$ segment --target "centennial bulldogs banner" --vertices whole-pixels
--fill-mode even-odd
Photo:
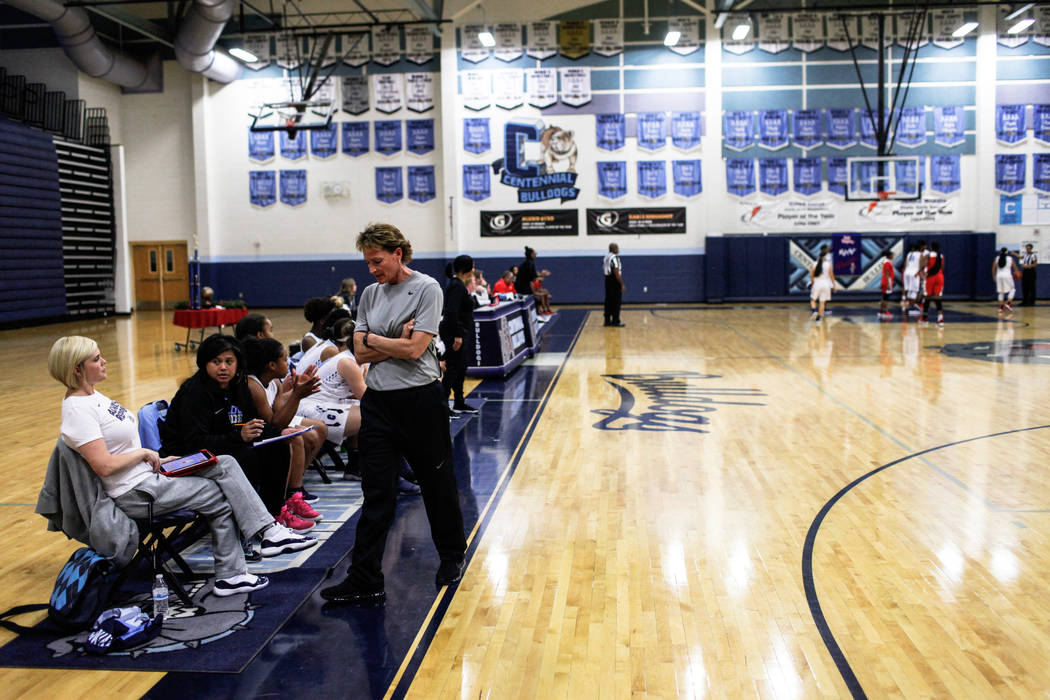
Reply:
[[[494,29],[494,37],[496,41],[496,45],[493,50],[493,55],[498,59],[505,62],[513,61],[523,55],[521,25],[517,23],[498,23]]]
[[[264,132],[255,132],[249,131],[249,159],[258,163],[266,163],[272,161],[275,155],[274,139],[272,131]]]
[[[489,172],[489,167],[486,165],[463,165],[463,189],[465,198],[474,201],[481,201],[488,198],[491,194],[491,188]]]
[[[557,82],[556,73],[553,68],[530,68],[525,70],[526,82],[526,93],[529,105],[541,109],[549,107],[555,104],[557,100]]]
[[[793,29],[792,38],[795,48],[803,52],[809,53],[821,49],[824,44],[824,31],[823,16],[817,13],[802,13],[793,15],[792,20]]]
[[[416,120],[406,120],[405,124],[407,145],[406,150],[417,155],[422,155],[433,151],[435,146],[434,125],[434,119],[418,119]]]
[[[586,209],[587,235],[669,234],[684,234],[686,230],[686,210],[683,206],[672,208],[644,208]]]
[[[307,198],[307,174],[306,170],[280,170],[280,198],[281,202],[287,205],[295,207],[300,206],[306,202]]]
[[[368,122],[342,122],[342,153],[355,157],[365,154],[370,151],[369,140],[369,126]]]
[[[605,198],[615,200],[627,195],[627,166],[625,161],[614,161],[612,162],[597,162],[598,188],[598,195]]]
[[[433,165],[408,166],[407,176],[408,180],[408,198],[414,202],[423,203],[432,200],[436,197],[436,186],[435,169]]]
[[[409,110],[420,113],[428,111],[434,108],[434,85],[432,73],[420,72],[418,73],[409,73],[404,76],[406,99],[406,104]]]
[[[402,169],[399,167],[377,167],[375,170],[375,176],[376,198],[380,201],[387,204],[391,204],[400,200],[404,197],[403,192]]]
[[[752,111],[726,111],[724,117],[724,139],[726,147],[735,150],[744,150],[751,147],[754,143],[754,125]]]
[[[276,201],[276,184],[275,173],[272,171],[249,171],[250,203],[255,206],[264,208],[273,205]]]
[[[529,57],[540,60],[548,59],[556,55],[558,46],[557,31],[557,22],[552,21],[530,22],[526,27],[526,50]]]
[[[359,115],[369,110],[369,91],[367,78],[363,76],[343,76],[341,80],[342,86],[342,110],[352,115]]]
[[[1015,194],[1021,192],[1025,189],[1026,175],[1026,154],[997,154],[995,158],[996,164],[996,190],[1003,194]]]
[[[936,145],[948,147],[955,147],[965,143],[965,108],[961,106],[936,106],[934,110],[934,141]]]
[[[823,144],[823,139],[821,133],[821,110],[795,110],[792,115],[793,135],[793,141],[796,146],[805,149],[813,148]]]
[[[338,151],[339,141],[338,124],[333,122],[323,129],[312,129],[309,131],[310,137],[310,152],[315,158],[326,159],[333,157]]]
[[[759,191],[769,196],[778,196],[788,192],[788,175],[787,158],[763,158],[758,160],[759,182]]]
[[[385,25],[371,27],[372,48],[372,60],[379,65],[389,66],[397,62],[400,58],[401,31],[399,26]]]
[[[385,156],[390,156],[402,150],[402,129],[400,120],[378,120],[374,122],[375,147],[375,151]]]
[[[434,58],[434,51],[433,38],[430,27],[421,25],[409,26],[405,28],[405,39],[406,49],[405,56],[408,61],[417,64],[424,64]]]
[[[482,211],[480,215],[481,221],[481,237],[538,236],[577,236],[579,232],[578,225],[578,211],[574,209],[541,210],[531,209],[530,210],[500,211]]]
[[[625,128],[626,121],[624,114],[595,114],[596,124],[596,144],[598,148],[609,151],[614,151],[624,147],[625,143]]]
[[[678,42],[673,46],[668,48],[673,52],[680,55],[688,55],[697,51],[700,45],[699,26],[699,22],[697,17],[672,17],[668,19],[668,31],[678,31],[680,35]]]
[[[1033,104],[1033,136],[1036,142],[1042,145],[1050,145],[1050,104]]]
[[[594,28],[594,52],[603,56],[614,56],[622,53],[624,48],[623,21],[618,19],[591,20]]]
[[[561,102],[570,106],[579,107],[588,103],[592,100],[590,67],[561,67],[559,71],[561,82]]]
[[[524,77],[522,69],[510,68],[492,71],[494,99],[496,105],[501,108],[509,110],[514,109],[522,105],[525,99],[524,88]]]
[[[686,198],[690,198],[699,195],[702,191],[701,162],[698,158],[690,160],[672,160],[673,190],[675,194]]]
[[[930,190],[946,195],[954,193],[960,190],[961,184],[960,155],[931,155],[930,160]]]
[[[283,130],[279,132],[280,136],[280,150],[282,157],[291,160],[298,160],[306,157],[306,141],[305,132],[301,130],[296,132],[294,138],[290,138],[287,131]]]
[[[926,144],[927,140],[925,107],[906,107],[901,110],[898,126],[896,142],[902,146],[909,148],[915,148]]]
[[[847,158],[833,157],[826,159],[828,191],[841,197],[845,197],[848,180],[848,175]]]
[[[795,158],[793,164],[793,188],[796,193],[809,196],[822,192],[822,167],[820,158]]]
[[[1026,139],[1026,105],[996,105],[996,139],[1000,144],[1011,146],[1023,143]]]
[[[671,118],[671,140],[674,147],[683,151],[690,151],[699,147],[701,143],[702,122],[700,111],[686,111],[684,112],[673,112]]]
[[[667,190],[666,183],[666,166],[665,161],[638,161],[637,166],[637,180],[638,194],[645,197],[654,199],[664,196]]]
[[[359,67],[367,63],[370,59],[371,54],[370,49],[370,33],[358,33],[356,34],[346,34],[342,35],[342,47],[344,54],[343,62],[354,67]],[[363,80],[365,76],[357,76]]]
[[[665,126],[666,114],[662,112],[649,112],[647,113],[639,113],[636,117],[636,134],[637,144],[639,148],[650,151],[655,151],[663,148],[666,144]]]
[[[759,126],[759,145],[770,150],[776,150],[788,146],[788,118],[786,110],[760,110],[758,114]]]
[[[491,103],[492,84],[490,71],[460,71],[461,89],[464,106],[475,111],[479,111],[488,108]]]
[[[745,197],[755,193],[755,164],[753,159],[731,159],[726,159],[726,180],[728,193],[738,197]]]
[[[464,118],[463,132],[464,150],[471,153],[478,154],[484,153],[490,150],[491,146],[491,142],[489,124],[489,118]]]
[[[373,93],[375,97],[375,107],[377,111],[389,114],[401,110],[403,102],[403,74],[377,74],[371,76]]]
[[[851,108],[841,109],[832,108],[825,111],[827,123],[826,130],[826,144],[834,148],[845,149],[856,145],[855,110]]]

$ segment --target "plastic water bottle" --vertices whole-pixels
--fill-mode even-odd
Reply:
[[[153,612],[154,616],[161,615],[166,619],[168,616],[168,589],[162,575],[157,573],[152,590]]]

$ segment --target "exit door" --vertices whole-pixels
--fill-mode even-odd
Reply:
[[[177,302],[187,302],[189,298],[189,287],[187,246],[186,242],[168,241],[167,242],[131,243],[135,286],[136,309],[144,310],[171,309]]]

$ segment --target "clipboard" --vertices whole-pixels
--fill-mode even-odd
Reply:
[[[256,441],[251,444],[253,448],[285,440],[314,430],[314,426],[310,426],[291,433],[284,434],[261,440]]]

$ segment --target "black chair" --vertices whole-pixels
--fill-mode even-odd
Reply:
[[[148,509],[149,514],[147,519],[135,521],[141,536],[136,554],[124,571],[124,578],[136,569],[143,560],[149,560],[154,580],[157,574],[162,575],[170,591],[177,595],[184,605],[193,607],[192,599],[180,580],[165,564],[165,560],[171,560],[185,577],[192,578],[194,573],[185,560],[178,551],[199,539],[207,530],[207,523],[198,513],[189,509],[182,509],[157,516],[153,515],[153,504],[151,500]]]

